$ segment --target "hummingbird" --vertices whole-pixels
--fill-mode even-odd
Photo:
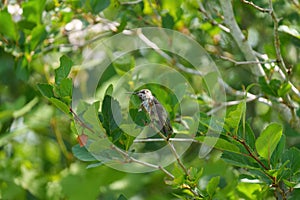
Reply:
[[[142,102],[138,111],[142,111],[143,110],[147,112],[151,120],[151,121],[155,122],[156,126],[163,135],[167,137],[166,138],[168,141],[169,139],[173,133],[173,130],[166,110],[160,102],[154,97],[149,89],[142,89],[142,90],[135,92],[131,93],[137,95]]]

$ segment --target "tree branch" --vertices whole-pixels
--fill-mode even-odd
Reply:
[[[243,34],[237,23],[235,19],[234,14],[232,7],[231,0],[222,0],[218,1],[220,2],[223,12],[224,17],[224,21],[227,26],[230,30],[230,33],[241,51],[244,55],[247,61],[255,61],[259,62],[259,61],[255,55],[255,54],[248,42],[246,38]],[[255,65],[257,67],[252,67],[251,69],[252,73],[256,75],[257,77],[262,76],[266,77],[266,75],[260,63],[259,63]]]
[[[113,145],[111,145],[111,149],[115,150],[116,151],[122,155],[126,158],[127,162],[133,162],[149,167],[159,170],[163,171],[163,172],[171,178],[173,179],[175,178],[174,175],[173,175],[168,171],[166,169],[159,165],[155,165],[150,163],[139,160],[134,158],[127,153],[117,147]]]

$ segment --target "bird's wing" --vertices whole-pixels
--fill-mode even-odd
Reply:
[[[154,121],[155,119],[158,124],[158,128],[166,135],[173,131],[172,126],[171,128],[170,122],[167,111],[165,109],[162,105],[162,104],[159,103],[157,99],[154,99],[154,103],[152,111],[152,115],[154,116]]]

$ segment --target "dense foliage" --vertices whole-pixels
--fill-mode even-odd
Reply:
[[[169,0],[103,0],[99,1],[91,0],[37,0],[15,1],[0,1],[0,181],[0,199],[250,199],[300,199],[300,193],[300,51],[300,3],[296,0],[233,1]],[[149,88],[166,109],[175,133],[169,141],[158,135],[151,137],[138,137],[141,132],[146,135],[152,130],[150,117],[139,109],[140,101],[136,96],[125,93],[142,89]],[[160,149],[164,144],[167,150],[160,158],[140,155]]]

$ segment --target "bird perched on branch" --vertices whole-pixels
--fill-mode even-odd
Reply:
[[[173,132],[167,112],[160,102],[153,96],[150,90],[146,89],[142,89],[142,90],[135,92],[131,93],[137,95],[142,102],[139,111],[143,110],[147,112],[151,120],[155,124],[157,129],[165,136],[167,140],[172,136]]]

